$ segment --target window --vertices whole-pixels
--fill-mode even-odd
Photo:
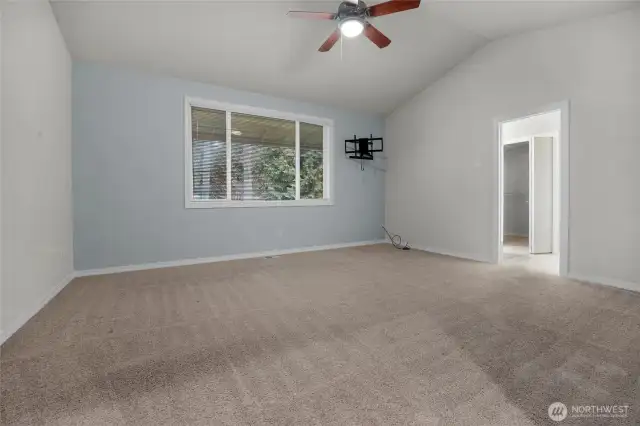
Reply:
[[[333,125],[331,120],[248,107],[237,106],[187,98],[185,105],[186,138],[185,143],[186,175],[186,208],[294,206],[330,205],[330,139]]]

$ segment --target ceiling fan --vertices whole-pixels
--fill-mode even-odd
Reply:
[[[356,37],[362,33],[381,49],[387,47],[392,41],[367,21],[367,18],[381,16],[418,8],[420,4],[420,0],[392,0],[371,6],[367,6],[365,2],[361,0],[344,0],[339,7],[337,13],[300,11],[291,11],[286,15],[297,18],[320,20],[333,20],[338,21],[338,27],[321,46],[319,52],[327,52],[335,45],[342,35],[349,38]]]

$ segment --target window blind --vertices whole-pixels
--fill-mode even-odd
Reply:
[[[226,199],[227,193],[226,127],[226,112],[193,107],[191,112],[192,130],[193,196],[194,200],[211,200]]]
[[[323,199],[323,152],[324,130],[322,126],[301,122],[300,125],[300,199]]]

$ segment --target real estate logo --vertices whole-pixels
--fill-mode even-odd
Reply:
[[[565,404],[561,402],[554,402],[549,406],[548,410],[548,414],[551,420],[558,422],[562,421],[566,418],[568,414],[568,410]]]
[[[629,405],[572,405],[570,410],[561,402],[553,402],[548,408],[548,415],[550,419],[556,422],[560,422],[568,417],[575,418],[624,418],[628,417]]]

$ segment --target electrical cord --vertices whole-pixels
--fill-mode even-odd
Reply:
[[[391,234],[383,224],[382,227],[386,233],[390,240],[393,246],[397,249],[406,250],[410,250],[411,248],[407,242],[403,242],[402,237],[396,234]]]

